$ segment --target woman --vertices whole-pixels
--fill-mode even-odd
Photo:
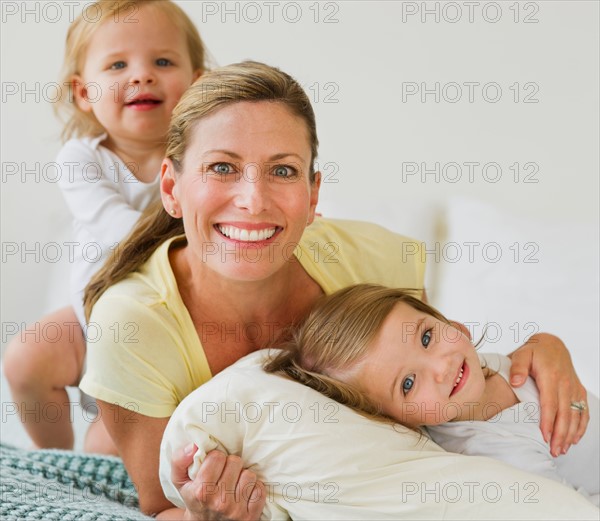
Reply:
[[[195,388],[243,356],[276,341],[288,327],[305,316],[319,296],[358,282],[376,282],[387,286],[422,288],[424,268],[420,255],[402,255],[421,246],[372,224],[315,219],[321,175],[313,170],[318,144],[314,114],[310,102],[298,83],[280,70],[250,61],[209,72],[185,93],[174,112],[161,177],[162,207],[147,216],[86,290],[86,312],[99,335],[89,346],[90,362],[80,387],[98,400],[103,419],[139,492],[142,511],[164,517],[206,518],[217,514],[236,519],[258,519],[264,503],[263,487],[237,458],[214,452],[209,455],[196,479],[190,483],[186,471],[195,450],[190,446],[174,464],[174,476],[187,503],[187,512],[173,510],[161,491],[158,475],[159,444],[167,422],[178,403]],[[556,448],[570,443],[585,430],[586,416],[570,414],[568,402],[585,399],[585,391],[572,371],[568,353],[558,338],[537,334],[535,350],[531,342],[513,359],[513,374],[524,376],[529,371],[544,375],[536,381],[543,392],[556,382],[555,374],[566,374],[560,393],[561,410],[556,425]],[[201,483],[223,483],[229,489],[255,482],[255,494],[245,503],[207,493]],[[553,425],[558,398],[547,391],[542,399],[547,414],[545,432]]]

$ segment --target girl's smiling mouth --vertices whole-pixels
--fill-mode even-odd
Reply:
[[[470,372],[467,364],[464,361],[459,369],[458,373],[455,379],[453,388],[450,393],[450,397],[451,396],[459,391],[463,388],[468,378]]]

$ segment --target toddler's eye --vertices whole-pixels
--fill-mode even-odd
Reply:
[[[110,69],[114,70],[123,69],[126,65],[127,64],[123,61],[119,61],[114,63],[110,66]]]
[[[430,328],[429,330],[425,331],[422,337],[422,345],[426,348],[428,347],[431,341],[431,339],[432,333]]]
[[[160,58],[156,60],[156,64],[161,67],[164,67],[172,64],[173,63],[169,60],[164,58]]]
[[[415,381],[415,375],[411,375],[404,379],[402,383],[402,390],[404,395],[407,395],[414,385]]]

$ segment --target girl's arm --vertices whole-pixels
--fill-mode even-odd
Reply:
[[[523,384],[529,375],[534,378],[540,393],[541,417],[540,426],[544,439],[550,443],[552,454],[556,456],[566,452],[572,444],[577,443],[586,430],[589,419],[589,410],[579,412],[570,408],[571,402],[587,401],[587,392],[576,375],[569,352],[562,341],[554,335],[540,333],[533,336],[522,346],[509,356],[512,362],[510,379],[513,386],[517,387]]]
[[[231,494],[221,494],[222,490],[235,490],[236,484],[248,481],[256,481],[256,477],[253,473],[243,469],[240,458],[213,451],[202,465],[199,474],[193,482],[187,477],[187,468],[191,463],[195,450],[181,453],[179,458],[173,461],[173,480],[189,508],[185,511],[176,507],[164,496],[159,478],[159,457],[161,440],[169,418],[152,418],[109,403],[97,400],[102,420],[115,443],[133,483],[138,491],[140,508],[145,514],[155,516],[159,519],[198,520],[219,520],[254,521],[260,518],[266,499],[263,483],[257,483],[259,498],[251,497],[249,501],[239,501]]]

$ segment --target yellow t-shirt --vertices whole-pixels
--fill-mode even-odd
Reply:
[[[164,242],[141,268],[107,290],[94,306],[88,327],[87,370],[80,384],[82,390],[93,397],[151,417],[169,417],[183,398],[212,377],[197,331],[181,298],[168,256],[169,247],[175,241],[185,239],[179,236]],[[305,231],[294,253],[307,273],[329,294],[352,284],[370,282],[392,287],[423,289],[424,261],[421,243],[389,231],[377,225],[361,222],[318,218]]]

